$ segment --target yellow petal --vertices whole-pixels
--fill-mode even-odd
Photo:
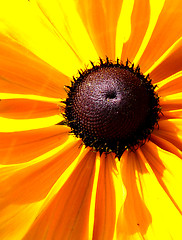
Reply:
[[[98,60],[98,56],[92,42],[91,42],[90,38],[78,13],[77,9],[77,5],[74,0],[64,1],[52,0],[51,2],[47,0],[35,0],[35,1],[43,14],[50,24],[50,29],[53,29],[62,40],[62,37],[65,41],[71,48],[75,54],[82,63],[84,65],[89,63],[89,60],[95,61]],[[73,59],[70,59],[70,64],[72,64]],[[60,54],[60,58],[64,58],[64,56]]]
[[[87,150],[87,154],[82,157],[80,156],[82,159],[73,172],[59,191],[49,204],[37,219],[34,224],[30,229],[24,239],[44,239],[42,238],[51,239],[93,239],[89,234],[89,218],[93,187],[94,189],[94,181],[99,177],[95,176],[99,173],[98,172],[96,164],[96,157],[95,153],[89,152]]]
[[[38,129],[48,127],[59,123],[65,119],[62,116],[58,115],[54,115],[49,117],[30,119],[12,119],[1,117],[0,118],[0,132],[9,132],[26,131],[36,129]]]
[[[0,61],[0,84],[1,92],[6,93],[11,93],[20,94],[18,93],[27,94],[31,94],[52,97],[62,98],[66,96],[66,92],[64,90],[64,85],[69,85],[70,79],[53,68],[34,55],[25,48],[21,46],[11,39],[4,36],[0,33],[0,50],[1,54]]]
[[[182,166],[182,156],[181,152],[172,151],[168,151],[167,144],[167,143],[163,141],[163,143],[162,148],[155,145],[151,142],[148,143],[142,150],[146,158],[157,178],[159,182],[164,190],[168,195],[171,200],[176,207],[178,211],[182,214],[182,199],[181,190],[182,180],[181,176]],[[175,147],[170,148],[173,150],[174,148]],[[165,147],[166,145],[166,149],[164,149]]]
[[[0,93],[1,104],[0,105],[0,116],[6,118],[23,119],[38,118],[52,116],[60,113],[59,107],[58,105],[61,99],[57,99],[45,98],[34,95],[11,94],[8,94]],[[36,99],[38,100],[33,100]]]
[[[127,42],[130,37],[131,33],[131,16],[133,8],[134,2],[134,0],[129,0],[131,1],[124,0],[122,4],[122,6],[120,14],[118,21],[117,27],[116,38],[116,57],[120,59],[121,57],[123,46],[123,44]]]
[[[6,166],[1,166],[0,173],[1,177],[0,184],[1,193],[0,208],[1,208],[0,215],[0,239],[22,239],[30,227],[37,217],[45,203],[46,200],[49,195],[49,190],[53,188],[60,176],[75,160],[79,154],[80,150],[78,147],[81,143],[79,141],[75,141],[75,139],[69,140],[57,148],[42,156],[29,162],[25,163],[18,164]]]
[[[93,239],[115,239],[115,231],[118,215],[123,204],[125,200],[126,194],[125,188],[122,181],[121,177],[120,168],[120,162],[117,160],[115,160],[113,154],[105,155],[103,154],[100,159],[101,163],[100,171],[99,175],[97,191],[96,200],[95,214],[94,225]]]
[[[140,149],[135,153],[128,153],[128,156],[124,160],[123,167],[123,172],[127,177],[126,181],[127,197],[125,203],[118,222],[118,230],[120,234],[121,239],[139,239],[139,236],[148,239],[181,239],[181,229],[182,219],[181,214],[176,207],[174,203],[170,198],[166,192],[166,189],[163,188],[155,175],[146,158]],[[149,150],[151,154],[157,149],[153,148]],[[165,157],[161,155],[160,157]]]
[[[157,129],[153,131],[153,134],[157,136],[166,140],[171,143],[175,146],[180,150],[182,151],[182,123],[181,118],[177,119],[173,118],[175,119],[162,119],[159,123],[159,130],[157,130]]]
[[[91,0],[93,1],[87,0],[78,0],[77,3],[77,10],[79,13],[86,28],[99,56],[103,58],[107,56],[112,59],[114,60],[115,58],[115,40],[116,30],[117,24],[121,9],[122,1],[120,0],[112,0],[114,1],[106,0]]]
[[[170,153],[174,154],[180,158],[182,158],[182,151],[171,142],[170,142],[167,140],[159,136],[155,135],[155,133],[151,135],[150,140],[152,142],[159,147],[164,150]]]
[[[65,40],[63,36],[60,37],[57,33],[54,28],[50,26],[50,23],[47,18],[40,10],[34,2],[30,1],[12,0],[8,0],[0,3],[0,17],[1,27],[3,24],[3,31],[6,30],[6,34],[17,41],[22,45],[49,64],[54,67],[67,76],[72,77],[77,71],[82,66],[80,60],[71,47]]]

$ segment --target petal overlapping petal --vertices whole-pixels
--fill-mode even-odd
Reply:
[[[118,216],[121,208],[125,200],[126,195],[126,191],[121,178],[120,167],[120,163],[115,161],[114,156],[110,155],[106,156],[102,155],[100,160],[101,162],[96,198],[96,204],[94,224],[93,239],[116,239],[116,225]]]
[[[156,147],[156,146],[158,142],[156,141],[154,146],[154,143],[150,142],[143,148],[142,149],[144,155],[150,165],[158,180],[162,187],[166,192],[173,203],[176,207],[180,214],[182,214],[182,196],[180,192],[182,181],[181,177],[182,163],[181,158],[182,160],[182,155],[180,151],[176,153],[176,148],[174,152],[174,147],[170,145],[170,149],[168,146],[169,143],[164,140],[161,140],[161,147]],[[151,155],[152,149],[154,149],[155,148],[158,150],[152,153]]]
[[[88,152],[82,159],[82,160],[77,166],[69,178],[60,190],[47,207],[41,214],[37,219],[27,234],[23,239],[36,239],[34,238],[43,239],[43,238],[50,239],[92,239],[90,231],[90,227],[93,228],[93,226],[90,226],[89,221],[93,222],[93,219],[89,219],[91,214],[90,211],[94,211],[94,207],[92,210],[92,198],[96,198],[93,196],[94,192],[93,190],[95,183],[97,186],[97,182],[99,170],[98,162],[96,159],[96,153]],[[82,188],[79,188],[81,184]]]
[[[0,238],[9,240],[16,239],[85,239],[109,239],[125,240],[148,239],[181,239],[182,213],[181,179],[182,163],[182,82],[182,69],[181,65],[182,53],[182,4],[181,0],[176,0],[172,3],[168,0],[113,0],[71,0],[65,1],[57,0],[49,1],[39,0],[21,1],[7,0],[0,3],[0,100],[0,197]],[[66,96],[63,85],[69,85],[71,76],[76,74],[78,70],[89,66],[89,60],[97,63],[98,57],[114,59],[119,58],[123,61],[128,59],[136,65],[139,64],[142,72],[149,75],[158,86],[157,91],[160,97],[162,112],[159,124],[159,128],[155,127],[149,141],[135,152],[125,151],[119,162],[112,153],[99,155],[89,147],[85,148],[81,140],[70,133],[70,128],[59,124],[64,120],[60,107],[62,101]]]
[[[5,93],[26,94],[31,94],[57,98],[61,96],[62,98],[67,96],[63,88],[65,84],[68,85],[71,80],[63,74],[57,71],[52,67],[44,62],[29,51],[25,48],[21,46],[16,42],[9,38],[4,36],[1,33],[0,38],[0,54],[1,52],[0,61],[0,84],[1,92]]]
[[[52,198],[58,189],[55,185],[59,178],[65,171],[69,172],[70,167],[75,161],[79,155],[81,149],[77,146],[81,145],[79,140],[75,142],[75,138],[70,137],[66,142],[54,149],[26,163],[14,164],[7,166],[1,165],[0,170],[1,179],[0,183],[1,195],[0,205],[1,209],[0,219],[1,227],[0,235],[1,239],[22,239],[29,228],[37,217],[45,203],[50,196],[50,192],[54,187],[54,191],[52,194]],[[70,173],[67,173],[67,178]]]
[[[33,159],[62,144],[67,140],[70,129],[67,127],[61,127],[59,125],[55,126],[51,126],[46,128],[27,131],[14,132],[10,133],[0,133],[0,156],[1,154],[0,163],[3,164],[12,164],[24,162],[27,162]]]
[[[115,39],[117,24],[120,13],[123,0],[116,0],[112,1],[106,0],[91,0],[93,1],[88,0],[82,1],[83,0],[78,0],[77,3],[77,10],[82,18],[87,30],[90,37],[96,49],[99,56],[100,57],[105,58],[105,56],[107,56],[112,59],[115,59]]]
[[[99,59],[94,46],[90,39],[89,35],[87,31],[84,26],[84,23],[81,18],[77,10],[77,6],[79,9],[83,6],[83,2],[79,7],[74,0],[65,1],[55,0],[49,1],[39,0],[35,0],[38,7],[47,20],[50,24],[49,29],[52,29],[57,34],[59,38],[64,40],[77,57],[83,66],[88,63],[89,60],[95,61]],[[73,60],[74,59],[70,58],[70,64],[73,64]]]
[[[182,6],[182,2],[179,0],[175,0],[172,5],[170,0],[160,1],[154,1],[150,0],[150,4],[153,4],[154,8],[154,13],[158,4],[162,3],[161,7],[162,7],[157,20],[155,27],[154,27],[150,38],[147,44],[139,61],[139,63],[143,70],[143,72],[147,71],[148,69],[152,67],[152,66],[167,50],[171,48],[171,46],[181,38],[182,28],[181,24],[179,24],[182,20],[182,16],[181,12]]]
[[[36,55],[55,68],[67,76],[72,77],[82,66],[80,60],[68,44],[63,37],[61,39],[60,37],[47,19],[33,1],[25,1],[17,0],[16,2],[12,0],[8,0],[1,3],[0,14],[0,29],[2,29],[3,33],[9,36],[28,49]],[[16,9],[16,11],[13,10]]]
[[[125,184],[127,184],[127,196],[123,210],[120,214],[118,221],[118,239],[141,239],[139,238],[154,239],[159,238],[171,239],[171,235],[175,239],[180,239],[181,235],[181,231],[180,227],[182,222],[181,214],[174,204],[172,200],[171,200],[163,187],[159,182],[147,160],[147,159],[143,153],[143,149],[145,149],[146,144],[142,149],[137,151],[137,153],[128,153],[124,155],[122,170]],[[171,157],[177,158],[170,154],[170,158]],[[158,168],[161,175],[161,168]],[[155,145],[152,149],[155,150]]]
[[[24,119],[28,119],[44,117],[52,116],[58,114],[59,114],[60,110],[59,109],[59,105],[61,105],[60,100],[61,99],[52,98],[40,97],[36,95],[15,94],[8,94],[0,93],[1,104],[0,105],[0,116],[5,118]]]

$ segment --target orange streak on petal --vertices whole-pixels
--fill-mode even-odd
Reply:
[[[182,71],[180,71],[175,74],[157,83],[157,87],[159,88],[158,92],[160,96],[165,96],[177,93],[182,91]]]
[[[166,111],[168,110],[164,111],[166,110],[162,110],[163,115],[164,113],[163,117],[160,118],[162,119],[178,119],[178,118],[182,119],[182,109],[177,109],[179,110]]]
[[[182,109],[182,94],[180,91],[179,93],[173,94],[168,96],[168,95],[165,96],[160,98],[160,103],[162,107],[163,110],[165,111],[178,110]]]
[[[126,62],[127,58],[132,62],[141,44],[146,31],[149,23],[150,14],[150,10],[149,1],[135,0],[134,3],[133,11],[131,17],[131,34],[129,40],[123,45],[122,60]],[[124,25],[125,25],[124,21],[123,24]]]
[[[51,239],[91,239],[89,236],[89,214],[93,188],[96,168],[95,170],[96,157],[95,153],[88,152],[82,159],[71,175],[54,198],[52,201],[37,219],[32,227],[24,239],[44,239],[42,238]]]
[[[143,71],[147,71],[176,41],[181,37],[182,27],[181,23],[182,21],[182,1],[180,0],[175,0],[171,5],[171,0],[165,0],[164,6],[160,14],[156,25],[154,30],[153,31],[151,38],[147,46],[143,55],[140,60],[139,64],[143,67]],[[162,70],[168,72],[168,68],[166,66],[166,70]]]
[[[159,122],[159,130],[157,130],[157,129],[153,131],[153,134],[156,136],[166,140],[171,143],[181,151],[182,151],[182,124],[181,119],[161,119]]]
[[[74,141],[64,146],[65,147],[61,151],[54,155],[36,163],[32,162],[27,164],[20,164],[1,167],[0,172],[1,177],[0,186],[1,192],[0,209],[1,207],[0,216],[0,224],[1,228],[0,235],[1,239],[5,238],[10,239],[22,239],[37,217],[48,193],[62,173],[64,172],[75,159],[78,155],[80,151],[79,147],[80,143],[79,141]],[[6,177],[4,180],[4,174]],[[34,239],[40,239],[35,237]]]
[[[127,195],[125,203],[118,222],[118,230],[120,226],[120,239],[156,239],[156,237],[160,239],[170,239],[171,237],[174,239],[180,239],[181,233],[180,227],[182,223],[181,215],[176,206],[171,200],[163,187],[158,180],[149,164],[147,160],[149,156],[145,156],[142,149],[143,149],[148,145],[146,144],[135,153],[128,153],[127,157],[124,159],[123,166],[123,176],[128,178],[125,179],[126,183]],[[150,151],[151,154],[157,154],[157,151],[154,144]],[[160,155],[159,159],[164,156]]]
[[[182,164],[182,156],[181,152],[178,152],[177,149],[168,142],[160,138],[154,138],[155,143],[149,142],[142,150],[142,151],[156,176],[158,180],[162,187],[169,197],[178,211],[182,214],[182,201],[181,188],[182,180],[181,176]],[[158,146],[155,145],[156,142]]]
[[[42,0],[36,0],[38,6],[43,14],[45,18],[48,22],[49,28],[53,30],[59,37],[59,38],[64,40],[72,50],[79,60],[82,65],[82,67],[86,64],[91,60],[93,61],[98,60],[98,57],[94,47],[91,41],[87,31],[76,8],[76,5],[74,0],[65,1],[61,1],[53,0],[51,2]],[[70,63],[71,63],[73,58],[70,58]]]
[[[12,93],[33,94],[51,97],[65,97],[66,95],[63,86],[69,84],[69,78],[64,75],[56,70],[46,63],[34,55],[26,49],[18,44],[14,41],[0,34],[0,50],[1,54],[0,63],[0,84],[1,92]]]
[[[122,182],[121,176],[118,165],[114,158],[112,154],[106,155],[103,154],[100,159],[101,163],[98,183],[96,199],[95,217],[94,224],[94,228],[93,239],[114,239],[115,230],[118,214],[125,199],[125,189]],[[119,202],[119,206],[117,206],[118,204]]]
[[[59,125],[55,126],[53,126],[46,128],[28,131],[19,132],[5,133],[0,133],[0,156],[1,154],[0,163],[3,164],[11,164],[16,163],[27,162],[39,156],[56,147],[60,145],[67,140],[70,129],[66,127],[63,127]]]
[[[152,221],[151,215],[146,206],[143,200],[140,195],[141,191],[137,185],[137,181],[138,177],[137,176],[138,172],[142,173],[145,172],[145,167],[142,165],[141,160],[138,155],[132,152],[125,151],[122,157],[121,172],[123,181],[127,192],[126,199],[122,208],[119,215],[117,226],[117,235],[118,239],[124,239],[131,240],[138,239],[143,239],[142,237],[146,232],[148,228]]]
[[[23,99],[2,99],[0,103],[0,115],[1,117],[19,119],[28,119],[35,118],[46,117],[54,115],[59,114],[59,107],[58,105],[54,103],[37,101],[33,100]]]
[[[116,0],[112,1],[106,0],[93,0],[95,1],[85,0],[87,1],[78,0],[77,2],[78,10],[93,43],[97,51],[99,56],[105,58],[105,56],[107,56],[112,59],[116,58],[115,57],[115,43],[116,31],[117,23],[119,16],[121,10],[122,0]]]
[[[152,134],[150,140],[153,143],[157,146],[166,151],[176,155],[177,156],[182,159],[182,152],[174,145],[170,142],[161,137],[154,134]],[[152,164],[152,162],[149,158],[148,161],[149,162]],[[150,144],[146,145],[149,146],[150,146]]]
[[[8,118],[0,117],[0,132],[14,132],[23,131],[27,131],[35,129],[39,129],[49,127],[58,124],[64,120],[63,116],[57,114],[57,115],[50,116],[41,118],[25,119],[12,119]]]

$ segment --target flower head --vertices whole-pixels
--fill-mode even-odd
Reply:
[[[80,239],[106,240],[145,239],[181,239],[182,211],[181,178],[182,162],[182,93],[182,68],[181,64],[182,56],[182,0],[152,0],[148,1],[136,0],[111,1],[105,0],[70,0],[66,1],[56,0],[51,1],[43,0],[8,0],[0,3],[0,133],[0,150],[1,154],[0,163],[0,209],[0,239]]]

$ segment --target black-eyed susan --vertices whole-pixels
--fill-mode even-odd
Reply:
[[[0,3],[0,148],[0,239],[31,239],[40,240],[44,239],[105,240],[149,239],[181,240],[182,212],[181,178],[182,164],[182,64],[182,0],[152,0],[148,1],[136,0],[111,1],[107,0],[70,0],[66,1],[58,0],[7,0]]]

